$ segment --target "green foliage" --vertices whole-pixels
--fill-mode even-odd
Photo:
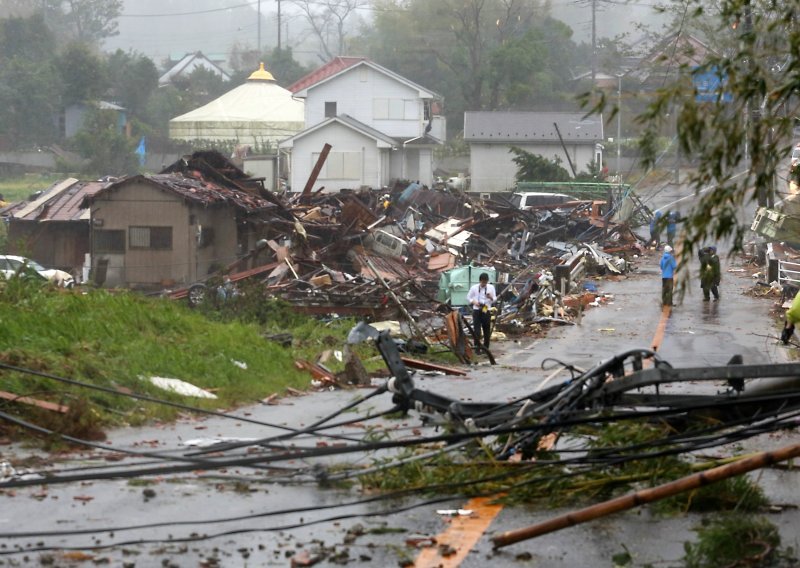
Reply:
[[[60,107],[58,96],[53,94],[52,81],[56,70],[46,61],[31,61],[21,58],[15,58],[0,65],[0,132],[19,149],[36,145],[47,144],[57,139],[59,134],[55,118]]]
[[[571,177],[565,168],[560,166],[561,161],[557,156],[552,161],[547,159],[540,155],[533,154],[513,145],[509,150],[515,157],[511,159],[517,165],[517,173],[515,177],[518,182],[523,181],[570,181]]]
[[[139,164],[135,149],[137,141],[129,138],[122,132],[117,121],[116,112],[93,109],[87,113],[83,129],[74,137],[75,145],[82,155],[88,162],[84,169],[85,174],[94,176],[111,175],[115,176],[130,175],[137,173],[139,168]]]
[[[98,44],[101,40],[118,34],[118,25],[117,20],[123,9],[123,0],[71,0],[67,2],[60,0],[41,0],[41,4],[44,11],[46,20],[57,35],[65,41],[77,40],[83,42]]]
[[[682,249],[686,259],[693,257],[697,247],[707,240],[722,241],[731,238],[734,251],[740,250],[750,220],[741,220],[742,207],[751,202],[769,206],[774,200],[777,169],[788,156],[793,145],[792,130],[798,110],[797,85],[800,80],[800,67],[794,63],[794,55],[800,47],[800,31],[796,17],[800,4],[797,0],[776,4],[753,4],[746,0],[725,0],[710,4],[694,0],[680,8],[681,30],[704,29],[711,31],[721,49],[707,53],[699,67],[695,67],[697,54],[681,47],[680,36],[665,46],[663,58],[650,70],[657,86],[646,109],[636,119],[645,132],[641,145],[647,166],[654,166],[658,151],[656,140],[676,122],[681,155],[691,156],[695,167],[687,182],[698,192],[711,186],[716,189],[702,193],[684,226],[685,237]],[[725,85],[712,101],[697,101],[693,77],[715,73]],[[601,96],[596,98],[597,108],[606,106]]]
[[[203,67],[198,67],[191,72],[188,76],[178,77],[173,80],[173,84],[191,98],[191,107],[193,108],[201,106],[220,96],[229,89],[229,85],[217,74],[210,70]]]
[[[105,92],[107,86],[106,69],[103,61],[84,43],[74,42],[66,46],[61,56],[57,58],[56,66],[58,70],[62,94],[63,104],[67,106],[73,104],[96,100]]]
[[[131,293],[88,290],[75,293],[12,278],[0,288],[0,361],[12,365],[70,378],[106,387],[123,389],[207,408],[228,407],[238,403],[256,401],[287,386],[299,387],[308,383],[308,377],[295,369],[292,352],[261,337],[259,327],[234,320],[227,322],[212,321],[174,301],[148,298]],[[128,422],[134,424],[155,418],[168,419],[175,416],[176,410],[107,393],[96,392],[44,378],[2,370],[3,390],[71,405],[84,399],[98,415],[97,425]],[[214,391],[220,399],[213,401],[184,397],[161,390],[142,380],[140,376],[174,377]],[[19,414],[33,412],[25,406],[3,403],[5,411]],[[246,363],[246,370],[236,365],[234,361]]]
[[[19,58],[33,62],[42,62],[50,58],[55,49],[55,38],[46,25],[42,16],[38,14],[29,18],[16,18],[0,19],[0,63]]]
[[[268,54],[266,54],[265,62],[267,70],[271,72],[277,83],[285,88],[293,83],[307,74],[311,70],[295,61],[291,47],[280,49],[276,47]]]
[[[107,65],[110,88],[109,94],[112,100],[126,108],[131,115],[142,119],[146,118],[146,108],[149,99],[158,88],[159,73],[154,63],[148,58],[138,54],[126,53],[119,49],[109,56]]]
[[[686,568],[720,568],[728,566],[751,566],[772,567],[795,566],[797,561],[791,548],[785,551],[780,548],[781,541],[779,531],[767,518],[741,515],[728,515],[714,518],[697,529],[698,537],[697,543],[684,543],[685,553],[684,560]]]
[[[534,1],[504,2],[497,0],[440,0],[436,2],[425,0],[377,0],[374,21],[361,30],[360,38],[351,44],[357,52],[364,53],[377,62],[429,88],[446,95],[448,123],[456,126],[463,123],[463,110],[510,108],[525,108],[532,104],[547,104],[568,101],[568,82],[575,46],[571,39],[571,30],[564,24],[548,17],[547,9]]]

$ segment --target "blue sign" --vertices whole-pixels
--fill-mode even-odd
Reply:
[[[695,67],[693,74],[693,82],[696,92],[696,102],[721,102],[728,103],[732,101],[732,96],[730,92],[724,92],[720,93],[727,83],[727,76],[721,74],[715,67],[701,72],[699,67]]]

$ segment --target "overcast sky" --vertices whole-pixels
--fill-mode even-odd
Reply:
[[[259,37],[259,5],[261,13],[260,37],[262,49],[269,49],[277,45],[277,0],[139,0],[125,0],[125,7],[119,22],[120,34],[106,41],[105,48],[109,50],[121,49],[135,51],[151,57],[158,65],[168,57],[178,59],[187,53],[201,51],[210,56],[227,56],[234,44],[251,49],[257,48]],[[597,37],[612,37],[625,31],[638,35],[631,21],[656,21],[653,0],[640,0],[630,3],[619,0],[597,0]],[[281,25],[282,45],[292,46],[296,58],[304,63],[319,62],[313,45],[306,41],[309,35],[297,10],[286,0],[282,0],[282,21]],[[573,28],[575,42],[591,42],[592,0],[551,0],[553,15]],[[366,19],[370,18],[370,10],[364,9],[358,12],[359,16]]]

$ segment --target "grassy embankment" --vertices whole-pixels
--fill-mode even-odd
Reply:
[[[223,409],[257,401],[273,393],[284,393],[286,387],[308,388],[311,376],[294,368],[295,358],[314,359],[326,349],[342,349],[346,335],[354,321],[342,319],[327,323],[293,314],[289,308],[267,300],[252,301],[265,308],[245,323],[241,314],[192,311],[182,302],[146,297],[132,293],[95,290],[64,291],[11,279],[0,288],[0,362],[11,365],[119,390],[120,395],[95,391],[43,377],[0,369],[0,390],[68,406],[77,410],[65,416],[15,402],[0,400],[0,410],[67,433],[82,435],[113,425],[133,425],[174,418],[180,410],[149,402],[131,399],[122,393],[129,391],[210,409]],[[185,397],[167,392],[139,378],[155,376],[177,378],[216,393],[218,400]],[[290,333],[295,339],[288,349],[264,337],[265,333]],[[332,358],[329,365],[333,371],[341,370],[342,364]],[[365,355],[375,354],[365,346]]]
[[[58,181],[65,179],[70,175],[34,174],[11,178],[0,178],[0,194],[2,194],[6,202],[13,202],[27,199],[34,192],[46,189]]]

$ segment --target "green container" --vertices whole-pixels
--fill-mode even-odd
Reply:
[[[468,306],[467,295],[471,287],[479,282],[479,278],[482,273],[487,273],[489,276],[489,282],[493,284],[496,282],[497,274],[496,269],[489,267],[481,267],[469,265],[454,268],[441,274],[437,298],[441,302],[449,302],[452,307]]]

